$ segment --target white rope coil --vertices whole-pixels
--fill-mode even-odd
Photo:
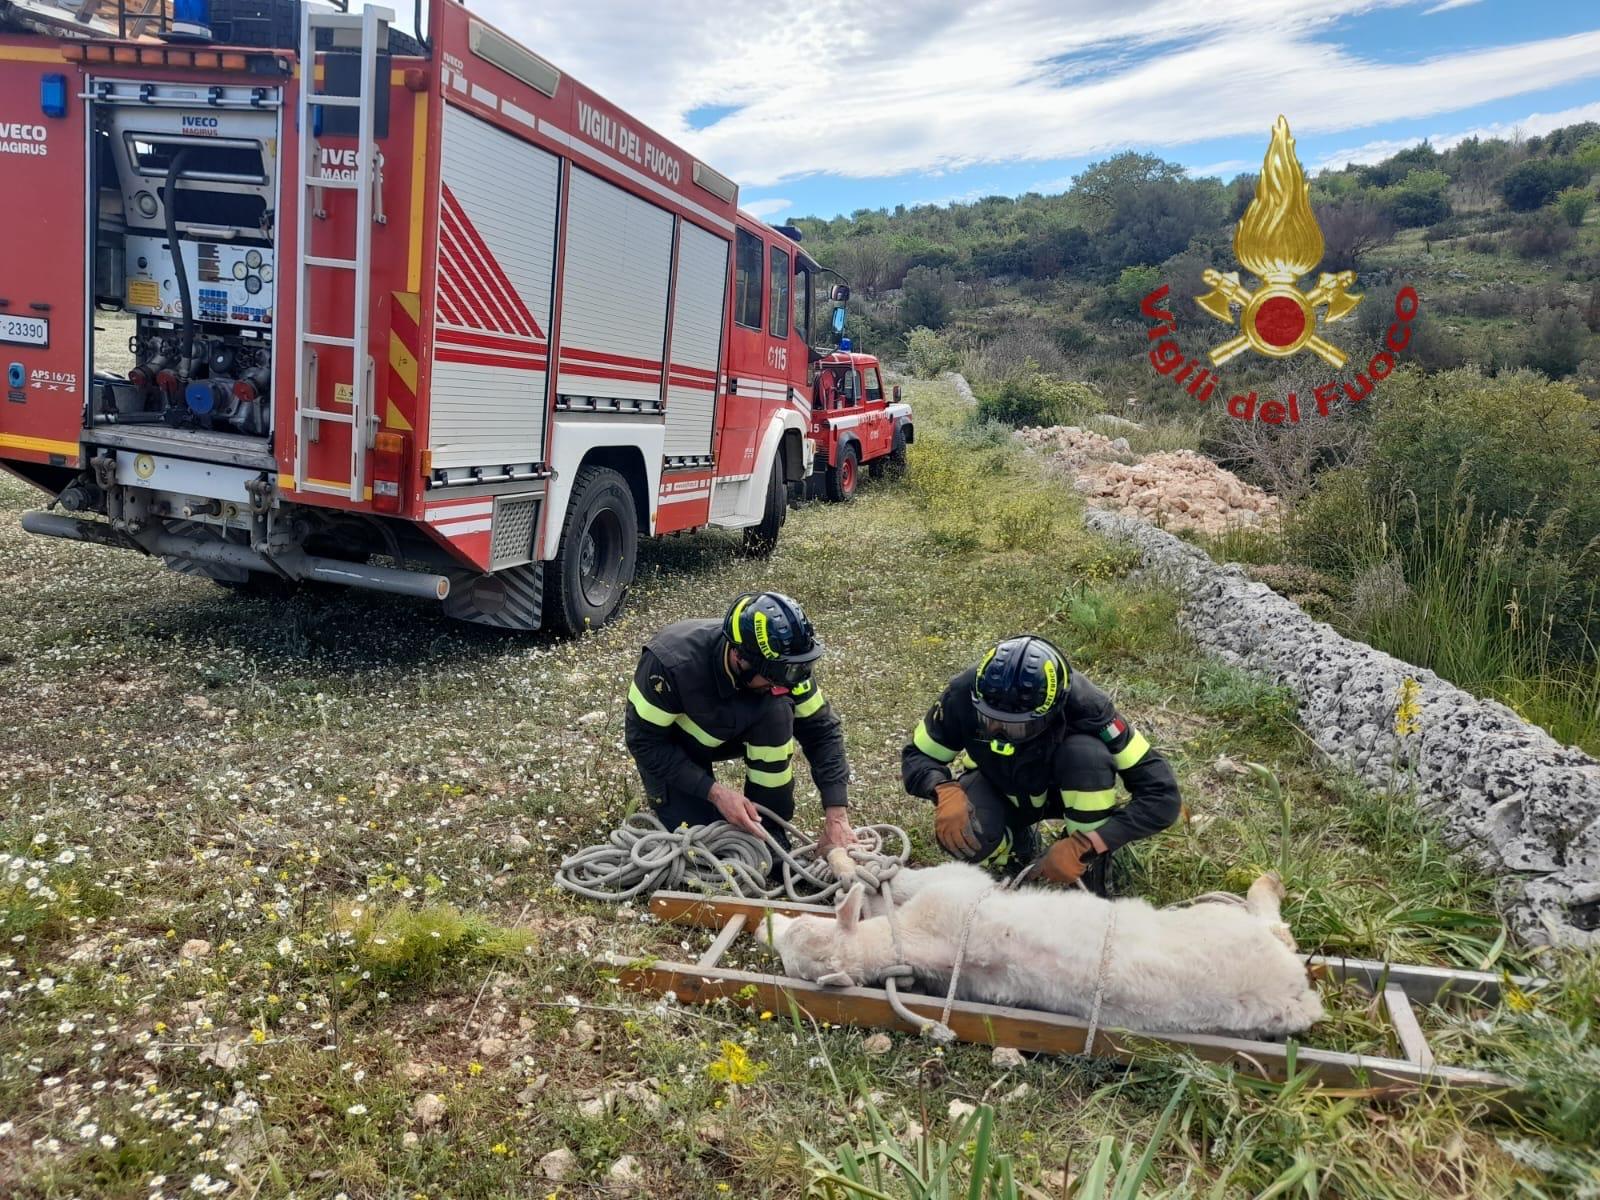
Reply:
[[[571,893],[594,900],[619,901],[660,890],[730,893],[745,899],[780,899],[819,904],[832,902],[841,890],[858,882],[876,892],[903,868],[910,855],[910,840],[904,829],[888,823],[856,827],[854,843],[845,849],[852,868],[840,874],[817,851],[817,840],[758,804],[758,811],[789,834],[792,848],[785,849],[764,828],[760,839],[723,821],[668,830],[652,812],[635,812],[601,845],[592,846],[567,857],[558,868],[556,884]]]

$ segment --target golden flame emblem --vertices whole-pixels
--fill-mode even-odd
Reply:
[[[1261,280],[1262,286],[1252,291],[1242,286],[1238,272],[1222,273],[1208,267],[1201,278],[1213,290],[1195,299],[1201,308],[1222,322],[1234,325],[1233,308],[1238,307],[1240,334],[1211,349],[1208,356],[1217,367],[1249,348],[1269,357],[1286,358],[1306,348],[1337,369],[1345,365],[1347,354],[1317,334],[1317,311],[1324,306],[1323,324],[1339,321],[1355,309],[1363,297],[1345,291],[1355,283],[1355,272],[1322,273],[1313,289],[1302,292],[1296,283],[1323,259],[1324,239],[1309,202],[1309,186],[1294,151],[1294,139],[1282,114],[1275,123],[1254,199],[1235,230],[1234,247],[1238,261]]]

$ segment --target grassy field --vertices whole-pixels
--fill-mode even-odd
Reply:
[[[1135,880],[1157,902],[1246,884],[1259,868],[1286,863],[1290,921],[1303,947],[1495,968],[1524,966],[1507,947],[1488,883],[1447,852],[1406,801],[1367,794],[1317,763],[1284,692],[1202,660],[1173,628],[1174,598],[1125,578],[1128,555],[1083,533],[1074,504],[1002,439],[958,430],[962,415],[941,384],[908,387],[925,428],[907,485],[868,488],[852,508],[813,505],[793,513],[776,557],[753,565],[724,533],[651,545],[623,618],[580,642],[502,636],[446,621],[434,608],[390,598],[309,590],[287,601],[248,600],[128,555],[24,536],[15,517],[38,497],[0,481],[0,683],[11,706],[0,750],[0,1195],[23,1197],[576,1197],[605,1194],[612,1164],[632,1155],[637,1189],[663,1199],[805,1195],[813,1170],[799,1139],[821,1148],[870,1140],[869,1106],[900,1136],[947,1134],[949,1103],[991,1101],[1020,1178],[1053,1198],[1107,1133],[1141,1151],[1170,1097],[1183,1088],[1144,1195],[1593,1195],[1600,1049],[1580,1021],[1596,1015],[1597,959],[1549,962],[1564,987],[1504,1011],[1434,1017],[1440,1043],[1462,1059],[1506,1062],[1535,1082],[1536,1101],[1520,1125],[1494,1124],[1441,1100],[1375,1110],[1359,1097],[1244,1084],[1174,1058],[1129,1071],[1063,1059],[997,1068],[986,1050],[896,1038],[887,1054],[867,1056],[861,1033],[732,1009],[680,1010],[622,993],[591,965],[598,952],[682,954],[704,939],[643,921],[640,911],[577,903],[550,886],[561,856],[600,839],[639,799],[622,740],[623,695],[640,642],[661,623],[720,612],[732,594],[762,584],[800,596],[830,649],[818,679],[846,720],[857,821],[894,820],[913,830],[920,861],[935,861],[929,809],[900,792],[898,748],[941,685],[995,637],[1030,627],[1055,637],[1175,762],[1189,807],[1183,824],[1136,853]],[[1360,1002],[1338,997],[1320,1042],[1378,1050],[1384,1033]],[[1289,819],[1258,783],[1231,763],[1265,762],[1285,784]],[[564,1147],[570,1173],[553,1182],[540,1160]],[[800,817],[818,817],[807,783]]]

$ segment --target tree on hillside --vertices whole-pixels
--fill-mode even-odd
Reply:
[[[1226,208],[1226,192],[1217,181],[1166,181],[1128,190],[1118,197],[1110,223],[1096,241],[1102,269],[1113,276],[1124,267],[1147,263],[1159,263],[1183,251],[1197,234],[1213,230],[1222,224]]]
[[[1315,211],[1323,233],[1325,249],[1323,269],[1334,271],[1357,269],[1363,256],[1392,238],[1395,228],[1381,206],[1367,195],[1355,195],[1336,203],[1318,206]]]
[[[1438,167],[1440,157],[1429,141],[1425,140],[1416,146],[1405,149],[1378,163],[1363,168],[1364,180],[1372,187],[1389,187],[1401,181],[1414,171],[1429,171]]]
[[[1509,171],[1502,182],[1502,197],[1513,211],[1530,212],[1549,204],[1562,189],[1579,185],[1587,181],[1587,171],[1578,163],[1570,159],[1530,159]]]
[[[1389,216],[1396,226],[1403,228],[1421,227],[1438,223],[1450,215],[1450,207],[1446,194],[1450,179],[1444,171],[1433,169],[1413,169],[1397,184],[1383,190]]]
[[[1498,139],[1482,140],[1476,136],[1465,140],[1452,149],[1447,157],[1447,170],[1451,170],[1468,200],[1480,206],[1487,204],[1492,190],[1508,164],[1511,147],[1505,141]]]
[[[1074,178],[1071,193],[1084,209],[1086,214],[1101,224],[1108,223],[1115,214],[1119,197],[1149,185],[1174,183],[1184,179],[1186,173],[1181,165],[1165,161],[1155,156],[1128,151],[1103,161],[1090,164],[1083,172]]]
[[[883,289],[897,285],[904,276],[905,261],[897,257],[883,238],[871,236],[851,236],[837,246],[831,256],[831,265],[848,279],[853,287],[859,288],[867,298],[874,298]]]
[[[957,292],[957,282],[949,272],[922,267],[914,267],[906,275],[900,300],[900,316],[902,324],[910,328],[924,327],[931,330],[941,329],[948,320],[950,306]]]

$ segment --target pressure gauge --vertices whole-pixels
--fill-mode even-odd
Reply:
[[[255,275],[250,275],[244,281],[247,292],[252,295],[256,295],[262,290],[263,284],[261,278]]]
[[[243,280],[246,276],[248,272],[246,265],[243,261],[236,261],[233,266],[232,272],[234,279]]]
[[[253,271],[260,267],[263,262],[263,257],[259,250],[252,249],[247,252],[245,260],[248,267]]]
[[[270,265],[263,265],[260,269],[259,273],[260,277],[263,282],[271,282],[274,276],[273,269]]]

